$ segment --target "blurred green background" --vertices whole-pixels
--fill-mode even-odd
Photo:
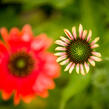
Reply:
[[[90,73],[85,76],[77,75],[75,69],[70,76],[67,72],[64,72],[64,67],[62,67],[61,72],[61,76],[57,79],[55,80],[56,84],[56,88],[54,90],[50,90],[49,93],[49,97],[44,99],[40,97],[38,97],[29,104],[24,104],[22,101],[19,106],[14,106],[13,103],[13,98],[12,98],[8,101],[3,101],[0,97],[0,109],[55,109],[109,109],[109,0],[0,0],[0,28],[2,27],[6,27],[9,29],[13,27],[17,27],[21,29],[25,24],[31,24],[33,31],[36,36],[41,33],[45,33],[50,37],[54,39],[54,41],[59,38],[60,35],[64,35],[63,29],[66,28],[70,30],[71,30],[71,27],[75,25],[77,28],[80,23],[83,25],[84,29],[92,29],[93,33],[93,35],[92,39],[93,39],[97,36],[101,37],[100,38],[100,42],[99,40],[100,47],[96,50],[102,53],[103,62],[97,63],[95,68],[91,68]],[[54,49],[56,46],[54,43],[48,51],[55,52]]]

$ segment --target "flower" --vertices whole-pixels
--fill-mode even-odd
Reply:
[[[48,89],[53,89],[55,86],[53,79],[58,77],[60,74],[60,68],[57,62],[56,61],[56,56],[53,55],[53,54],[46,51],[50,45],[51,43],[51,39],[47,38],[46,34],[41,34],[36,37],[35,38],[32,32],[31,27],[31,26],[27,24],[23,27],[22,31],[20,31],[16,28],[12,28],[8,35],[8,33],[7,28],[1,28],[0,31],[2,37],[4,41],[0,41],[0,90],[2,93],[2,97],[4,100],[8,100],[11,96],[13,93],[14,95],[14,104],[19,104],[20,100],[22,99],[25,103],[29,103],[35,96],[47,97],[48,95]]]
[[[87,37],[87,30],[84,30],[83,32],[83,28],[81,24],[79,26],[79,37],[77,37],[76,29],[74,25],[74,27],[72,27],[72,31],[73,35],[68,31],[70,30],[64,29],[64,31],[65,33],[68,38],[64,37],[65,36],[60,36],[60,39],[62,40],[56,40],[56,42],[55,43],[59,45],[55,50],[59,52],[55,53],[56,56],[60,56],[57,58],[57,62],[60,62],[60,65],[63,65],[68,64],[65,69],[64,71],[68,71],[69,70],[70,75],[75,67],[76,67],[76,71],[79,75],[79,71],[82,75],[84,75],[89,72],[89,63],[93,66],[95,66],[95,61],[99,61],[103,60],[99,57],[101,57],[101,54],[95,51],[94,49],[98,47],[99,45],[95,43],[99,40],[99,37],[97,37],[91,42],[90,42],[92,34],[92,32],[90,29]],[[84,68],[85,66],[85,70]]]

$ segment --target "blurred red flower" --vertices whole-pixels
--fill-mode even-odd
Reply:
[[[36,96],[47,97],[48,95],[48,89],[53,89],[55,86],[53,79],[53,78],[57,78],[60,74],[60,68],[58,64],[56,62],[56,58],[53,54],[46,51],[48,47],[49,47],[51,43],[51,39],[47,38],[48,37],[44,34],[41,34],[35,38],[32,32],[31,27],[30,25],[25,25],[22,30],[23,31],[20,31],[16,28],[12,28],[8,35],[8,33],[7,28],[1,28],[0,31],[3,41],[0,41],[0,89],[2,93],[2,97],[4,100],[8,100],[14,92],[14,104],[19,104],[19,103],[21,99],[25,102],[28,103]]]

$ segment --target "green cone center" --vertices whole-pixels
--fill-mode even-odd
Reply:
[[[16,66],[19,68],[24,68],[26,65],[26,63],[24,59],[20,59],[16,62]]]
[[[32,55],[27,54],[29,53],[23,52],[19,52],[17,53],[16,53],[11,56],[10,57],[9,61],[8,66],[10,73],[14,75],[15,76],[23,77],[26,76],[31,73],[34,67],[34,61],[31,56]]]
[[[92,50],[89,43],[85,40],[79,39],[78,37],[78,39],[71,41],[69,45],[67,47],[67,52],[66,50],[67,54],[67,55],[71,62],[72,61],[76,63],[85,63],[83,62],[88,61],[88,59],[92,54],[91,55]]]
[[[72,49],[72,52],[75,52],[76,55],[81,56],[83,55],[84,51],[83,47],[78,47],[74,49]]]

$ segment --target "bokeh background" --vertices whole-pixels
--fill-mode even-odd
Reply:
[[[64,67],[62,67],[61,72],[61,76],[57,79],[55,80],[56,84],[56,88],[54,90],[50,90],[49,93],[49,97],[44,99],[40,97],[36,97],[30,104],[24,104],[22,101],[19,106],[14,106],[13,103],[13,97],[8,101],[3,101],[0,96],[0,109],[55,109],[109,109],[109,0],[0,0],[0,27],[6,27],[9,29],[13,27],[17,27],[21,29],[25,24],[31,24],[33,31],[36,36],[41,33],[45,33],[54,40],[58,39],[60,35],[65,35],[63,31],[64,28],[71,30],[71,27],[75,25],[78,30],[78,26],[80,23],[83,25],[84,29],[92,29],[93,33],[92,39],[93,39],[97,36],[101,37],[100,38],[100,42],[99,40],[100,47],[96,50],[102,53],[103,62],[97,63],[95,68],[91,68],[90,73],[85,76],[77,75],[75,69],[70,76],[67,72],[64,72]],[[57,46],[54,44],[52,44],[51,48],[48,50],[54,53],[54,48]]]

